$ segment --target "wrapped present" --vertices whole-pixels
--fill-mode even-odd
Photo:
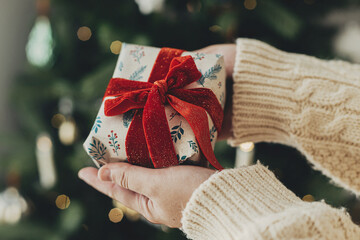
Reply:
[[[217,136],[221,127],[225,102],[225,82],[226,76],[223,57],[218,54],[209,54],[189,52],[177,49],[148,47],[123,43],[114,74],[107,87],[103,101],[90,134],[84,144],[85,150],[94,161],[97,166],[111,162],[126,161],[130,163],[147,167],[161,168],[180,164],[186,161],[197,163],[205,159],[216,168],[221,169],[221,166],[216,159],[213,150]]]

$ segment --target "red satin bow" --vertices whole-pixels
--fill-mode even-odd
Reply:
[[[216,129],[220,132],[223,116],[223,111],[215,95],[210,89],[202,88],[182,89],[186,86],[198,80],[201,76],[191,56],[178,57],[183,51],[167,48],[162,48],[158,56],[147,83],[119,78],[112,78],[109,84],[104,97],[117,97],[105,100],[105,116],[113,116],[121,114],[136,108],[135,114],[129,128],[125,142],[128,161],[133,164],[149,167],[161,168],[179,164],[170,132],[164,105],[168,103],[187,120],[194,133],[200,148],[206,159],[217,169],[222,169],[215,156],[211,145],[208,120],[206,112],[210,115]]]

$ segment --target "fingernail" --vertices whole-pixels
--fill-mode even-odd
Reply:
[[[100,180],[105,181],[112,181],[111,176],[111,172],[108,168],[104,167],[106,168],[100,168],[99,172],[99,176]]]

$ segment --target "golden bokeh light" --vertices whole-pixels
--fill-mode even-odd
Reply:
[[[122,42],[117,40],[118,41],[113,41],[110,46],[110,49],[112,53],[118,55],[121,51],[122,46]]]
[[[305,195],[302,199],[302,200],[307,202],[311,202],[315,201],[314,197],[312,195],[309,194]]]
[[[253,10],[255,9],[257,5],[257,1],[255,0],[245,0],[244,3],[244,7],[248,10]]]
[[[209,30],[212,32],[218,32],[222,31],[222,28],[218,25],[213,25],[209,27]]]
[[[52,118],[51,121],[51,125],[55,128],[59,128],[60,126],[66,119],[64,115],[57,113],[59,114],[55,114]]]
[[[141,216],[137,211],[133,210],[132,209],[127,207],[121,203],[115,200],[113,200],[113,204],[115,208],[117,208],[121,210],[128,220],[132,221],[136,221],[140,219]]]
[[[91,29],[89,27],[83,26],[84,27],[80,27],[77,32],[77,37],[78,35],[79,40],[83,41],[87,41],[91,38],[92,34]]]
[[[57,197],[55,202],[57,207],[62,210],[67,209],[69,207],[70,203],[70,199],[67,195],[63,194]]]
[[[124,214],[122,210],[118,208],[114,208],[112,209],[111,209],[108,215],[109,218],[111,222],[116,223],[120,222],[123,218]]]
[[[128,207],[125,213],[126,218],[130,220],[131,221],[136,221],[140,219],[141,215],[136,211],[129,208]]]
[[[116,208],[120,209],[125,213],[128,208],[124,205],[118,201],[114,200],[113,201],[113,206]]]

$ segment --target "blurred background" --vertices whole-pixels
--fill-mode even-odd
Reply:
[[[192,50],[218,43],[232,43],[238,37],[257,38],[283,50],[312,55],[325,59],[338,58],[360,63],[360,1],[353,0],[160,0],[0,0],[0,203],[0,239],[166,239],[186,239],[180,231],[147,223],[135,212],[125,208],[97,192],[78,179],[77,173],[80,168],[94,165],[81,146],[91,129],[107,84],[113,73],[120,47],[119,41],[159,47],[164,46]],[[323,200],[336,207],[344,206],[349,212],[354,222],[360,224],[360,201],[348,192],[331,184],[321,173],[312,170],[305,158],[294,149],[275,144],[259,143],[261,144],[245,143],[237,148],[230,148],[224,141],[216,144],[216,154],[223,166],[230,167],[253,163],[256,158],[269,167],[286,186],[306,201]],[[109,211],[114,208],[120,209],[116,215],[123,219],[118,223],[110,222]]]

